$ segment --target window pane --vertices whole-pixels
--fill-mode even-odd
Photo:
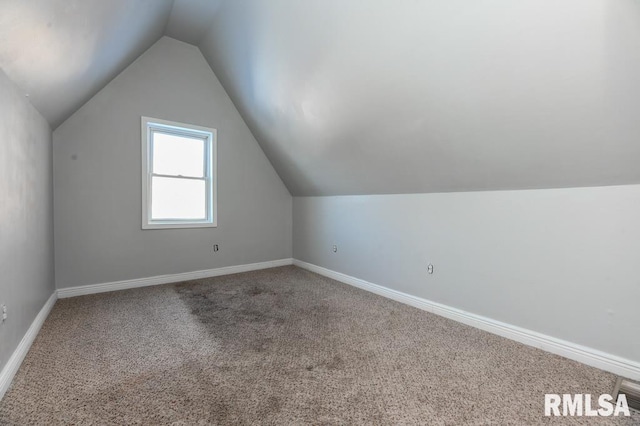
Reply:
[[[204,151],[205,143],[203,139],[180,136],[153,131],[153,173],[169,175],[179,175],[193,177],[204,177]]]
[[[173,219],[197,219],[202,220],[206,219],[206,186],[204,180],[199,180],[161,177],[152,177],[152,220]]]

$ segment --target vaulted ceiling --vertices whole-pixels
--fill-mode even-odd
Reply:
[[[31,102],[54,128],[67,118],[162,36],[172,7],[172,0],[0,0],[0,66],[5,72],[29,97]]]
[[[636,0],[490,0],[359,1],[353,0],[108,0],[0,0],[0,66],[28,96],[54,128],[164,34],[198,46],[273,164],[293,195],[369,194],[561,187],[640,183],[640,2]]]

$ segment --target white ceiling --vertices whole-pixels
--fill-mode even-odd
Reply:
[[[195,45],[198,45],[207,31],[214,16],[222,1],[220,0],[174,0],[174,5],[165,32],[167,36]]]
[[[250,0],[224,2],[200,47],[291,192],[296,195],[398,193],[561,187],[640,183],[640,2],[635,0],[433,0],[413,1],[379,0],[367,2],[336,0]]]
[[[162,36],[172,5],[171,0],[0,0],[0,66],[5,72],[29,97],[32,103],[50,123],[54,129],[156,41]]]
[[[640,2],[636,0],[428,0],[414,1],[376,0],[365,3],[353,0],[108,0],[0,0],[0,67],[26,92],[37,109],[56,127],[163,34],[198,45],[293,195],[365,194],[560,187],[640,183]]]

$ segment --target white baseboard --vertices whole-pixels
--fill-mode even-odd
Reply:
[[[73,287],[62,288],[57,290],[57,294],[58,298],[66,298],[99,293],[164,284],[232,274],[289,265],[293,264],[293,259],[288,258],[271,261],[217,268],[213,269],[174,274],[112,282]]]
[[[56,290],[47,301],[34,320],[32,324],[7,363],[0,373],[0,400],[4,396],[44,322],[48,316],[57,299],[133,288],[185,281],[195,279],[226,275],[257,270],[289,265],[293,264],[293,260],[290,258],[250,264],[232,266],[213,269],[130,280],[66,288]]]
[[[15,375],[19,369],[32,344],[54,305],[57,299],[55,291],[44,305],[34,320],[5,366],[0,373],[0,401],[8,389]]]
[[[292,264],[349,285],[357,287],[382,296],[453,320],[534,347],[634,380],[640,380],[640,363],[587,347],[495,320],[394,290],[325,268],[295,259]]]

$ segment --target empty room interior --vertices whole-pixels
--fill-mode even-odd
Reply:
[[[631,0],[0,0],[0,425],[248,424],[424,424],[429,425],[640,424],[640,1]]]

